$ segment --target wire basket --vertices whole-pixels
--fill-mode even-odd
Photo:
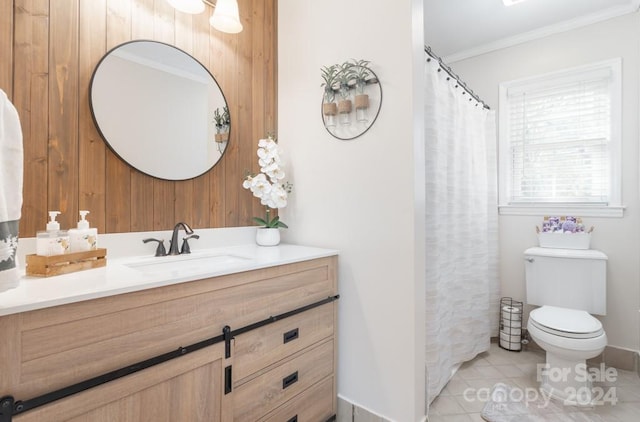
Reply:
[[[522,331],[523,309],[523,302],[516,301],[509,297],[503,297],[500,301],[499,346],[504,349],[510,351],[522,351]]]

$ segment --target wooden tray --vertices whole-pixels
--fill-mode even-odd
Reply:
[[[42,276],[46,277],[70,273],[77,271],[102,267],[106,266],[106,254],[107,250],[103,248],[99,248],[95,250],[51,256],[26,255],[26,274],[32,276]]]

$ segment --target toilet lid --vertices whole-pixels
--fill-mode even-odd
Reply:
[[[531,322],[537,327],[542,330],[555,335],[572,338],[592,338],[601,335],[603,331],[601,322],[585,311],[549,306],[544,306],[534,310],[530,314]]]

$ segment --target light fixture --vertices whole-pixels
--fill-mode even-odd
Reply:
[[[214,28],[227,33],[238,33],[242,31],[243,27],[239,18],[239,13],[237,0],[217,0],[214,12],[210,19],[210,23]]]
[[[239,14],[239,10],[237,0],[217,0],[215,5],[206,0],[167,0],[168,3],[177,10],[185,13],[196,14],[204,12],[206,3],[215,9],[209,21],[214,28],[222,32],[234,34],[242,31],[243,27],[240,21]]]
[[[505,6],[510,6],[524,1],[526,0],[503,0],[503,2]]]

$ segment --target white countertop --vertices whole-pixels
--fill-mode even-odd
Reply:
[[[196,242],[192,242],[192,254],[162,257],[153,257],[153,253],[143,255],[111,258],[110,250],[107,251],[107,265],[101,268],[86,270],[48,278],[25,276],[23,268],[20,284],[17,288],[0,293],[0,316],[137,291],[201,279],[337,255],[337,250],[286,244],[272,247],[259,247],[253,243],[197,249]]]

